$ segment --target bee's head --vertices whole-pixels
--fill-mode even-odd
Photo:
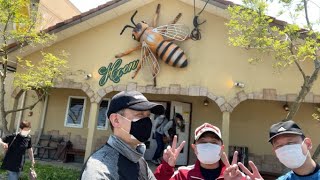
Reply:
[[[139,41],[141,36],[145,30],[146,29],[150,26],[144,21],[142,21],[136,25],[132,32],[132,38],[137,41]]]
[[[131,28],[133,29],[132,34],[132,38],[135,40],[139,41],[140,37],[145,29],[149,27],[148,24],[143,21],[137,24],[135,23],[133,19],[134,17],[137,13],[137,11],[134,11],[136,12],[132,15],[131,20],[131,21],[134,26],[128,25],[124,26],[124,27],[121,32],[120,34],[121,36],[123,32],[124,32],[126,28]]]

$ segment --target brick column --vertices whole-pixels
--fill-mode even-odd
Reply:
[[[94,149],[95,143],[95,137],[94,135],[97,128],[97,123],[99,107],[99,104],[95,102],[92,102],[90,108],[90,110],[88,122],[88,132],[87,136],[86,149],[84,162],[86,161],[89,156],[90,156]]]
[[[225,111],[224,113],[223,111],[222,127],[222,137],[224,145],[224,148],[227,155],[228,157],[229,149],[229,140],[230,136],[229,138],[230,132],[229,134],[230,122],[230,112]]]

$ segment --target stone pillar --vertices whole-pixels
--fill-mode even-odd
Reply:
[[[230,112],[223,112],[222,127],[222,137],[224,144],[224,148],[227,155],[228,157],[229,150],[229,146],[230,130],[229,132],[230,124]]]
[[[97,127],[97,123],[99,107],[99,104],[95,102],[92,102],[90,108],[90,110],[88,122],[88,130],[86,146],[85,157],[84,162],[85,162],[94,150],[95,146],[95,137],[94,135],[96,131]]]
[[[16,119],[16,112],[14,112],[9,115],[11,116],[8,127],[9,131],[13,131]],[[13,104],[12,110],[16,110],[18,107],[19,102],[19,98],[12,98]]]

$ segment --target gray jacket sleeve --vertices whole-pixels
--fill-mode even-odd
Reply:
[[[154,175],[150,168],[148,168],[148,180],[157,180]]]
[[[95,159],[89,159],[87,163],[86,162],[86,167],[85,167],[83,172],[81,176],[81,180],[114,180],[110,175],[110,173],[107,167],[102,162]]]

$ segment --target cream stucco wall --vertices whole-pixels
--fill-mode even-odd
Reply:
[[[271,125],[280,121],[285,117],[286,113],[282,107],[284,103],[271,101],[248,100],[243,102],[235,109],[231,115],[230,126],[230,145],[245,146],[249,147],[249,153],[251,153],[259,155],[272,154],[271,146],[268,142],[269,136],[269,129]],[[294,119],[299,125],[303,130],[306,136],[311,138],[313,142],[314,146],[311,155],[320,143],[320,139],[319,132],[320,125],[317,121],[312,119],[311,115],[313,112],[315,105],[308,103],[304,103],[301,107],[299,112]]]
[[[253,51],[249,51],[229,46],[227,40],[227,29],[225,24],[227,20],[207,12],[203,12],[202,17],[208,21],[201,26],[202,38],[200,41],[195,41],[189,40],[185,42],[178,43],[186,53],[189,60],[189,65],[184,69],[173,68],[160,61],[161,70],[157,78],[158,87],[167,87],[171,84],[179,84],[183,87],[188,87],[194,85],[205,87],[216,95],[223,96],[227,99],[231,99],[239,90],[232,87],[232,81],[241,81],[247,85],[244,89],[246,93],[257,91],[261,92],[263,88],[273,88],[277,89],[278,94],[293,93],[297,93],[301,83],[301,79],[297,70],[293,67],[288,68],[283,74],[274,73],[272,66],[272,59],[266,54],[264,58],[265,62],[257,65],[248,65],[247,58],[258,55]],[[53,45],[45,50],[57,53],[64,49],[70,53],[69,62],[70,71],[83,70],[87,73],[93,73],[93,78],[86,82],[90,84],[92,89],[96,91],[101,88],[97,83],[101,77],[98,73],[98,69],[102,66],[106,66],[111,62],[115,61],[114,55],[124,51],[139,44],[131,39],[130,28],[121,37],[119,34],[124,25],[130,24],[130,18],[134,11],[132,11],[107,22],[106,23],[79,34]],[[193,10],[194,8],[177,0],[164,0],[150,3],[138,9],[138,13],[135,18],[136,22],[143,20],[151,22],[157,3],[161,3],[162,7],[159,21],[161,25],[166,24],[172,20],[180,11],[183,14],[179,23],[183,23],[192,28]],[[153,84],[149,74],[144,74],[140,72],[134,81],[131,78],[132,73],[123,75],[119,84],[126,84],[133,81],[140,85]],[[136,59],[140,58],[140,50],[123,58],[123,65]],[[313,91],[316,95],[319,90],[319,83],[315,83]],[[37,59],[39,56],[35,53],[29,56],[29,59]],[[82,75],[74,78],[80,82],[84,82]],[[104,87],[115,84],[109,79]]]
[[[81,13],[80,12],[69,0],[54,0],[56,1],[48,0],[40,0],[39,5],[39,12],[41,13],[42,17],[44,20],[43,24],[42,29],[45,29],[60,22],[70,18]]]
[[[73,128],[65,127],[64,125],[67,108],[68,100],[69,96],[77,96],[86,97],[86,96],[83,92],[79,90],[61,89],[53,89],[49,96],[47,113],[46,115],[43,132],[46,133],[49,131],[55,130],[59,130],[59,134],[62,135],[68,135],[68,133],[72,133],[70,139],[74,139],[75,137],[80,135],[82,138],[86,138],[88,122],[87,120],[88,118],[90,107],[90,103],[87,97],[86,104],[84,118],[83,128]]]

